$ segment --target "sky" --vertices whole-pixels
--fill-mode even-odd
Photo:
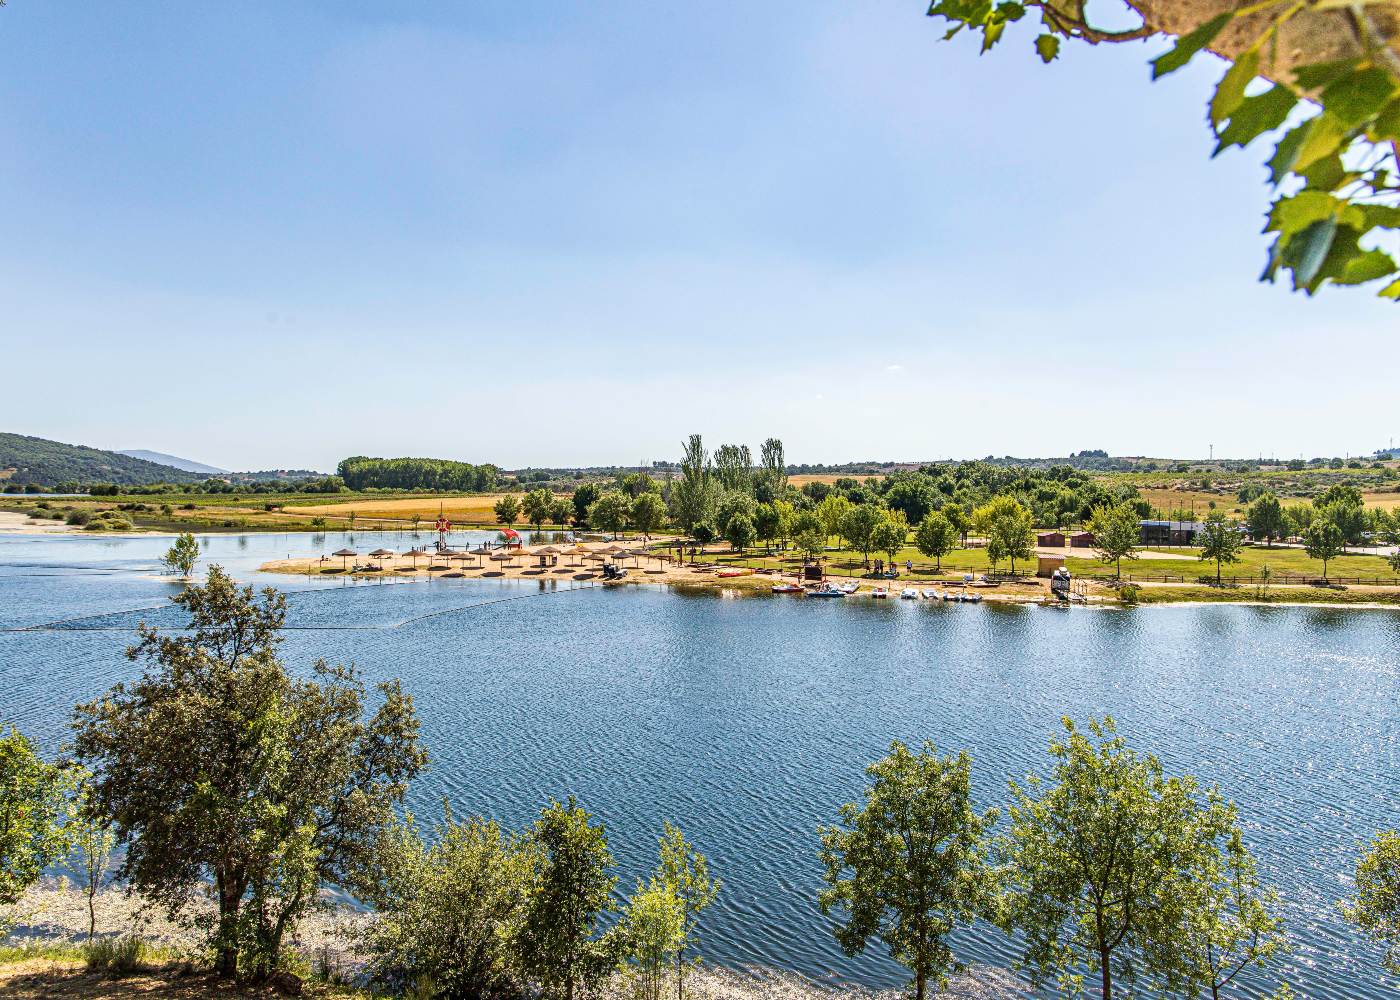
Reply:
[[[783,438],[791,463],[1058,455],[1087,448],[1160,456],[1291,456],[1367,452],[1399,435],[1400,313],[1367,290],[1325,290],[1313,300],[1256,280],[1266,257],[1264,147],[1212,158],[1203,109],[1223,64],[1210,57],[1153,84],[1147,62],[1169,43],[1067,47],[1050,67],[1034,57],[1032,24],[1016,25],[989,56],[964,36],[949,42],[918,0],[672,3],[244,1],[239,4],[9,0],[0,12],[0,429],[107,448],[151,448],[229,469],[330,468],[346,454],[435,456],[511,467],[628,464],[678,458],[683,437],[701,431],[709,444]]]

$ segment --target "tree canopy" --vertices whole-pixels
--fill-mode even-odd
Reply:
[[[1391,5],[1380,1],[1338,5],[1270,0],[1238,5],[1225,0],[1128,0],[1142,23],[1122,30],[1096,25],[1084,4],[1055,0],[932,0],[927,13],[950,22],[949,39],[963,30],[980,34],[984,54],[1000,41],[1009,26],[1035,11],[1041,26],[1033,46],[1040,59],[1049,64],[1060,57],[1064,41],[1075,40],[1093,45],[1133,41],[1161,34],[1178,35],[1174,45],[1151,61],[1154,80],[1178,70],[1206,49],[1231,61],[1207,104],[1207,119],[1217,141],[1213,156],[1271,135],[1267,182],[1275,193],[1263,230],[1272,237],[1262,280],[1288,272],[1294,289],[1313,294],[1326,283],[1349,286],[1378,281],[1380,296],[1400,300],[1400,264],[1382,247],[1400,228],[1400,24]]]

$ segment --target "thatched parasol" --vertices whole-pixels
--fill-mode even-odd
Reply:
[[[346,548],[337,551],[331,554],[337,557],[342,557],[343,563],[343,569],[348,568],[347,561],[349,557],[355,557],[359,554],[354,550]]]

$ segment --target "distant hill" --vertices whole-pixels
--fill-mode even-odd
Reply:
[[[182,469],[115,452],[22,435],[0,432],[0,484],[56,486],[62,483],[112,483],[125,485],[161,482],[199,482],[205,476]]]
[[[191,460],[159,452],[141,449],[125,449],[116,451],[119,454],[157,464],[172,467],[194,473],[199,473],[205,475],[225,475],[228,471]]]

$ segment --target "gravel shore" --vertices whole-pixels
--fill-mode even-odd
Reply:
[[[699,1000],[902,1000],[900,991],[873,991],[850,983],[813,981],[791,973],[760,967],[732,969],[705,965],[687,979],[687,991]],[[30,889],[15,908],[16,923],[6,944],[81,942],[87,936],[88,918],[87,896],[62,880]],[[95,901],[97,934],[107,936],[134,934],[170,950],[195,954],[199,948],[200,934],[187,919],[171,921],[161,909],[115,889],[101,892]],[[315,966],[325,965],[343,975],[354,976],[363,962],[354,949],[354,938],[372,916],[343,907],[315,911],[303,921],[294,945]],[[1028,995],[1018,981],[1006,971],[978,966],[952,978],[947,991],[935,996],[944,1000],[1010,1000]],[[197,910],[182,916],[195,918]]]

